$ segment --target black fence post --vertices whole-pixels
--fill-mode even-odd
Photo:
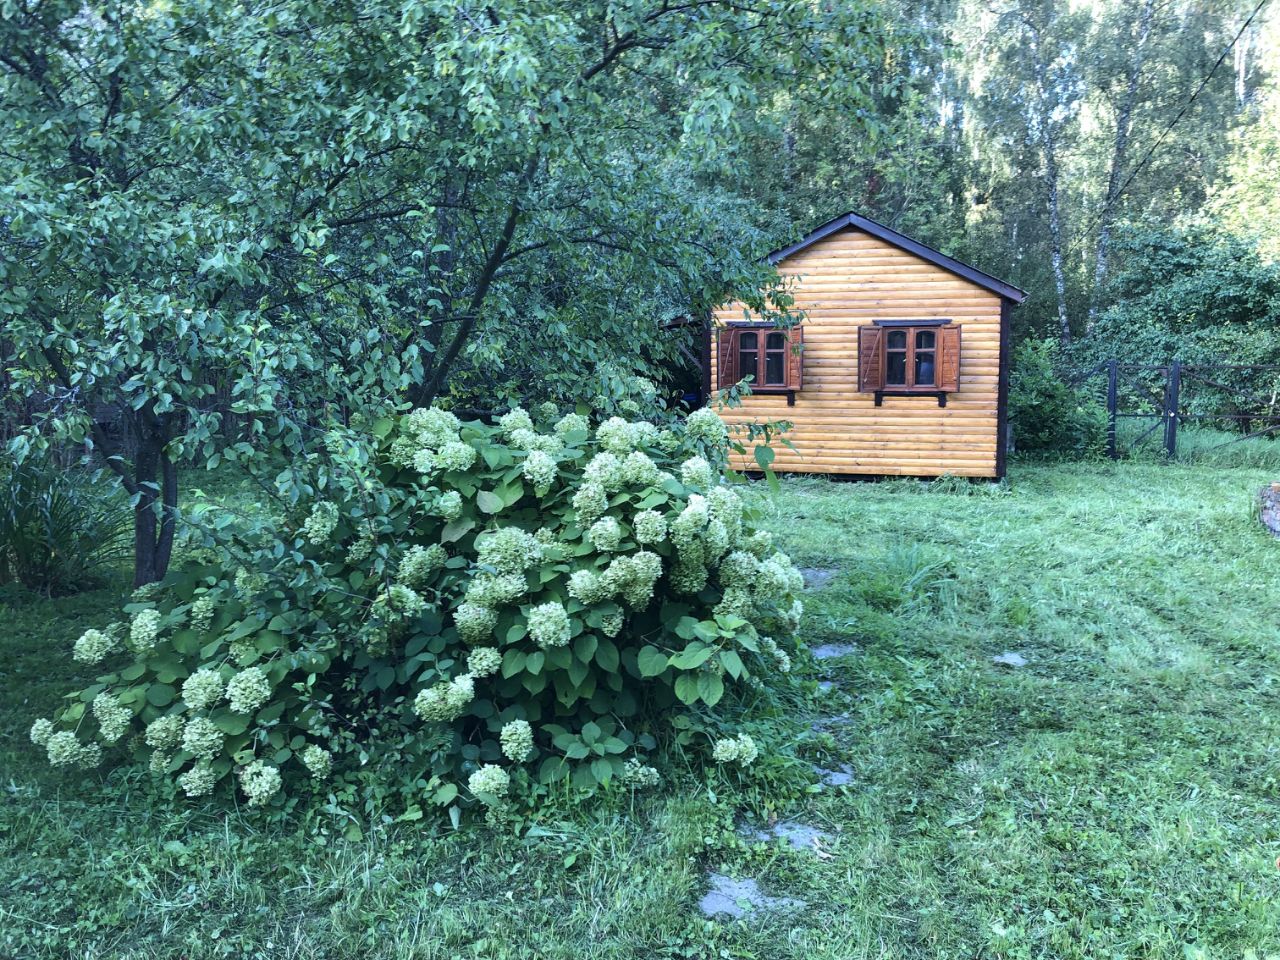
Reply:
[[[1174,360],[1169,369],[1164,411],[1166,416],[1165,429],[1165,453],[1171,459],[1176,456],[1178,416],[1181,370],[1181,361]]]
[[[1117,442],[1117,395],[1118,363],[1114,359],[1108,362],[1107,396],[1106,402],[1108,415],[1107,438],[1107,454],[1110,459],[1114,460],[1118,459]]]

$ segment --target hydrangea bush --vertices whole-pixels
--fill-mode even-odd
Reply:
[[[127,753],[193,798],[233,783],[251,806],[286,805],[311,791],[347,802],[393,788],[430,803],[474,799],[491,806],[565,778],[586,789],[615,778],[633,786],[650,786],[658,777],[645,755],[678,715],[681,731],[702,730],[701,746],[714,761],[747,765],[757,756],[749,737],[723,738],[725,699],[788,672],[802,579],[723,477],[728,442],[724,423],[709,409],[663,427],[611,417],[593,430],[581,413],[536,421],[519,407],[489,427],[432,407],[379,423],[361,445],[333,436],[325,492],[236,564],[191,563],[125,607],[129,621],[88,631],[73,645],[76,661],[111,668],[53,719],[38,719],[31,732],[54,764],[93,765],[112,749]]]

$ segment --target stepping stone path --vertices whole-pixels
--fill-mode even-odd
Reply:
[[[849,785],[853,779],[853,771],[850,765],[841,763],[835,769],[818,767],[814,769],[820,776],[820,781],[823,785],[835,787]]]
[[[810,649],[812,656],[819,661],[847,656],[857,652],[857,648],[853,644],[837,643],[824,643]]]
[[[760,910],[801,909],[807,906],[806,900],[784,897],[770,897],[761,892],[756,879],[748,878],[736,880],[724,875],[711,873],[711,887],[699,902],[699,908],[706,917],[713,917],[724,914],[739,920],[749,912]]]
[[[1026,666],[1028,662],[1023,656],[1016,652],[1010,651],[1006,651],[992,658],[992,662],[998,665],[1003,665],[1016,668]]]
[[[799,570],[803,577],[806,589],[811,590],[821,589],[830,583],[841,571],[837,568],[813,567],[806,567]]]

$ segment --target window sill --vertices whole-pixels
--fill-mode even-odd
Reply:
[[[900,389],[898,390],[884,390],[874,391],[874,404],[878,407],[882,406],[883,397],[931,397],[936,398],[939,407],[946,407],[947,403],[948,391],[916,389]]]
[[[786,395],[788,406],[794,406],[796,390],[792,388],[776,386],[753,387],[751,393],[754,395]]]

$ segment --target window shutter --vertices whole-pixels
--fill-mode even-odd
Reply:
[[[883,389],[883,329],[873,326],[863,326],[858,328],[858,349],[859,367],[858,388],[860,392],[875,392]]]
[[[719,331],[718,338],[717,389],[723,389],[735,385],[740,379],[737,368],[736,331],[728,328],[724,328]]]
[[[938,385],[939,390],[945,392],[954,392],[959,390],[959,382],[961,350],[961,327],[957,325],[949,325],[939,328]]]
[[[802,388],[803,372],[803,326],[795,326],[789,330],[789,348],[787,360],[787,387],[792,390],[798,390]]]

